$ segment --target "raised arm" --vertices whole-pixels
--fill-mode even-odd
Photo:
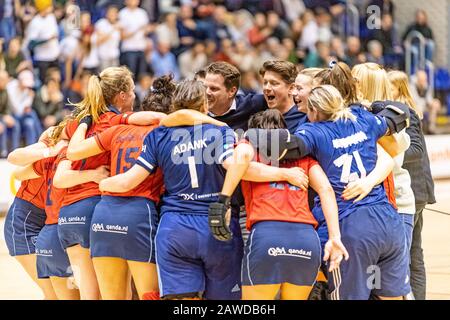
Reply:
[[[127,123],[131,125],[143,126],[156,125],[160,123],[167,115],[163,113],[158,112],[146,111],[139,111],[141,112],[136,112],[129,115],[127,119]]]
[[[18,167],[13,171],[13,175],[15,179],[22,181],[34,179],[41,177],[37,174],[33,168],[33,164],[31,164],[24,167]]]
[[[42,159],[56,156],[61,150],[63,148],[67,145],[67,141],[63,140],[54,146],[48,147],[44,142],[38,142],[32,145],[22,148],[16,149],[9,154],[7,160],[12,164],[19,166],[27,166],[33,163]]]
[[[183,109],[185,110],[180,110],[170,114],[165,118],[161,121],[160,125],[168,127],[187,126],[191,126],[201,124],[210,124],[220,126],[226,126],[227,124],[217,120],[202,113],[198,111]]]
[[[339,265],[343,258],[348,261],[349,256],[347,251],[341,240],[341,235],[339,227],[338,208],[334,191],[325,173],[319,165],[315,165],[309,169],[310,185],[319,195],[322,209],[327,223],[329,238],[325,246],[324,261],[329,261],[329,270],[330,272],[339,267]]]

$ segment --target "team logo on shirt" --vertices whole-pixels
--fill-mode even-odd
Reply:
[[[268,249],[268,255],[271,256],[275,257],[280,256],[289,256],[307,259],[311,259],[312,255],[312,251],[307,251],[303,249],[292,249],[294,248],[287,249],[284,247],[272,247]]]
[[[128,230],[129,228],[128,226],[112,225],[106,225],[106,226],[102,223],[94,223],[91,228],[93,232],[106,232],[111,233],[128,234]]]

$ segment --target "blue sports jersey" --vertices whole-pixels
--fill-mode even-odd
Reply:
[[[308,119],[306,114],[298,110],[298,106],[294,105],[289,111],[283,114],[283,117],[286,123],[287,127],[287,128],[291,134],[295,133],[297,128],[301,125],[308,122]]]
[[[311,123],[304,124],[298,128],[295,134],[304,141],[308,154],[316,158],[325,172],[335,192],[339,211],[340,220],[351,214],[359,206],[389,203],[385,191],[382,185],[377,186],[362,200],[356,203],[352,200],[344,201],[341,195],[349,182],[365,177],[375,168],[377,157],[377,141],[387,132],[387,125],[385,119],[374,115],[360,107],[351,107],[351,112],[357,117],[355,122],[348,120],[344,122],[343,120]],[[313,214],[321,225],[325,221],[319,198],[316,196]]]
[[[162,200],[161,214],[168,212],[183,212],[199,214],[208,214],[208,208],[210,203],[216,202],[223,185],[226,171],[222,166],[223,161],[233,154],[234,146],[236,139],[233,130],[228,127],[220,127],[212,125],[176,127],[173,128],[161,127],[154,130],[145,138],[142,151],[136,163],[151,172],[157,167],[161,168],[163,172],[165,188],[166,190]]]

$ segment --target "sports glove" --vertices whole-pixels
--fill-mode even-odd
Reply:
[[[208,212],[208,219],[210,230],[214,237],[218,240],[223,241],[229,241],[232,237],[232,233],[226,220],[226,214],[230,207],[230,197],[222,195],[219,195],[219,199],[218,202],[210,204]]]

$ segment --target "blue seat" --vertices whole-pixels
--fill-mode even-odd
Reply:
[[[435,73],[435,89],[438,90],[446,91],[450,90],[450,74],[448,70],[444,68],[439,68]]]

